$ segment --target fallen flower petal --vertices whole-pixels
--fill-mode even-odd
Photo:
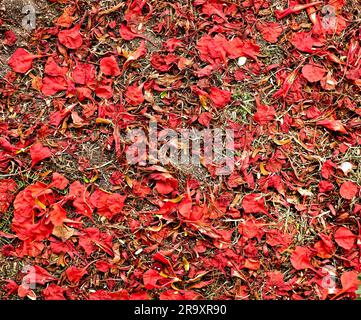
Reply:
[[[33,65],[33,61],[36,57],[24,49],[22,48],[18,48],[13,54],[10,58],[8,62],[9,66],[16,72],[21,73],[25,73],[29,71],[32,67]]]

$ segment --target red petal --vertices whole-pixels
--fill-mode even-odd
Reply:
[[[187,219],[190,219],[192,212],[192,200],[188,197],[187,197],[183,199],[179,205],[178,208],[180,214]]]
[[[68,70],[68,68],[59,66],[55,61],[53,57],[49,57],[45,65],[44,69],[44,73],[50,76],[65,76]]]
[[[81,46],[83,42],[82,37],[79,31],[80,30],[80,26],[75,26],[74,28],[60,31],[58,35],[59,41],[62,44],[66,47],[70,49],[77,49]]]
[[[353,234],[348,228],[344,227],[339,227],[341,228],[338,228],[334,235],[335,240],[338,245],[346,250],[350,250],[353,246],[356,239],[356,235]]]
[[[7,31],[5,31],[4,36],[5,34],[4,44],[10,46],[14,45],[16,43],[17,39],[16,35],[13,31],[9,30]]]
[[[139,35],[131,31],[131,29],[127,26],[123,24],[122,24],[119,30],[121,37],[125,40],[132,40],[138,37],[139,37]]]
[[[112,98],[113,94],[113,91],[111,86],[109,85],[99,85],[95,90],[97,97],[101,98],[108,99]]]
[[[302,75],[310,82],[317,82],[321,80],[324,76],[327,71],[327,70],[322,67],[321,65],[311,64],[306,64],[302,69]]]
[[[347,132],[345,128],[340,120],[327,120],[328,119],[320,121],[319,121],[315,124],[320,125],[330,130],[346,134]]]
[[[56,172],[54,172],[52,176],[52,182],[50,186],[49,184],[49,188],[52,187],[54,187],[60,190],[64,190],[69,183],[69,180],[67,179],[62,175]]]
[[[125,96],[127,103],[128,103],[134,106],[138,106],[140,104],[144,102],[144,98],[142,90],[142,86],[138,86],[135,84],[127,88],[125,95]]]
[[[352,200],[357,194],[359,190],[358,186],[354,183],[350,181],[346,181],[341,185],[340,192],[341,197],[348,200]]]
[[[75,283],[75,284],[79,282],[82,277],[87,274],[87,273],[86,269],[82,268],[78,268],[74,266],[70,266],[65,272],[66,275],[70,282]]]
[[[32,161],[31,167],[33,167],[39,162],[47,158],[51,157],[52,154],[49,148],[43,146],[41,142],[36,142],[38,143],[33,144],[30,149],[30,154]]]
[[[293,266],[296,270],[301,270],[309,268],[313,268],[310,261],[312,254],[311,250],[306,247],[297,246],[293,252],[291,256],[291,262]]]
[[[77,62],[77,63],[72,73],[73,80],[78,84],[87,85],[93,84],[95,81],[95,69],[93,65],[85,63]]]
[[[254,115],[254,120],[261,125],[267,124],[275,118],[276,112],[273,106],[260,105],[257,107],[257,111]]]
[[[150,269],[143,274],[143,280],[145,289],[150,290],[156,289],[160,287],[162,287],[156,283],[159,282],[157,281],[164,279],[163,277],[159,275],[159,274],[156,270]]]
[[[321,182],[320,180],[318,187],[319,187],[319,191],[323,193],[325,192],[332,191],[334,189],[334,185],[331,183],[327,181],[323,180]]]
[[[43,80],[42,89],[42,93],[47,96],[50,96],[55,94],[60,91],[66,90],[67,88],[67,83],[63,76],[52,77],[46,76],[45,76]]]
[[[264,199],[262,195],[258,194],[247,194],[243,199],[242,204],[242,208],[243,208],[245,213],[263,213],[268,214],[267,210],[265,208]]]
[[[271,43],[276,43],[278,39],[278,37],[282,34],[283,30],[283,26],[281,24],[273,22],[268,22],[264,23],[258,23],[256,24],[257,30],[261,32],[263,38],[267,41]]]
[[[297,49],[304,52],[311,53],[314,51],[313,48],[315,46],[322,46],[322,42],[312,37],[312,34],[307,32],[299,32],[293,34],[290,41]]]
[[[203,112],[198,118],[198,122],[204,126],[209,128],[210,122],[212,119],[213,118],[211,113],[209,112]]]
[[[348,272],[344,272],[341,276],[342,291],[345,293],[348,292],[353,293],[357,290],[359,285],[360,285],[360,281],[358,278],[358,272],[356,271],[346,271]]]
[[[42,291],[42,294],[45,300],[65,300],[64,293],[65,289],[57,285],[52,283],[47,288]]]
[[[5,180],[0,180],[0,214],[5,213],[14,199],[15,197],[14,193],[17,187],[17,185],[15,181],[11,179],[3,179]]]
[[[8,62],[9,66],[16,72],[21,73],[25,73],[31,69],[35,56],[29,53],[29,52],[22,48],[18,48],[13,54],[10,58]]]
[[[116,59],[114,56],[111,56],[103,58],[100,61],[100,69],[103,74],[111,76],[116,76],[120,75],[120,71],[117,60]]]
[[[58,204],[54,204],[50,210],[49,213],[50,220],[54,226],[62,226],[64,221],[67,217],[67,213],[65,209],[63,208]]]
[[[222,108],[224,107],[230,102],[231,98],[231,92],[230,92],[226,90],[222,90],[216,87],[212,87],[211,90],[210,94],[209,96],[213,104],[216,108]]]

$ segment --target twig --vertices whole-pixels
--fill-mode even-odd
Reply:
[[[109,161],[99,166],[96,166],[91,168],[87,168],[84,170],[90,170],[99,169],[108,165],[114,162],[112,159],[111,161]]]
[[[125,4],[126,3],[122,2],[118,4],[113,7],[106,10],[100,11],[98,14],[98,16],[101,16],[106,15],[118,10],[119,9],[125,5]]]
[[[1,174],[0,177],[1,178],[9,177],[14,176],[27,172],[29,170],[22,170],[24,171],[20,171],[15,173],[5,174]]]

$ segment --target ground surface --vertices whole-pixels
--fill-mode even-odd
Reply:
[[[49,1],[1,0],[0,9],[0,298],[6,299],[355,299],[361,265],[360,193],[361,177],[361,96],[361,6],[357,1],[331,0],[306,6],[307,1],[248,0],[244,1],[83,1],[57,0]],[[142,128],[147,135],[149,120],[157,121],[158,129],[231,129],[235,136],[235,166],[231,176],[216,175],[216,166],[204,162],[199,166],[171,163],[130,164],[125,157],[131,143],[125,138],[131,129]],[[27,31],[22,26],[22,6],[32,4],[36,10],[36,29]]]

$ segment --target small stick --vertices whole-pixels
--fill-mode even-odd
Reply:
[[[104,167],[114,162],[112,159],[111,161],[109,161],[101,165],[90,168],[86,168],[85,170],[90,170],[99,169]]]
[[[106,10],[101,11],[97,14],[100,16],[106,15],[118,10],[119,8],[123,7],[125,3],[123,2],[122,2],[118,4],[113,7]]]

